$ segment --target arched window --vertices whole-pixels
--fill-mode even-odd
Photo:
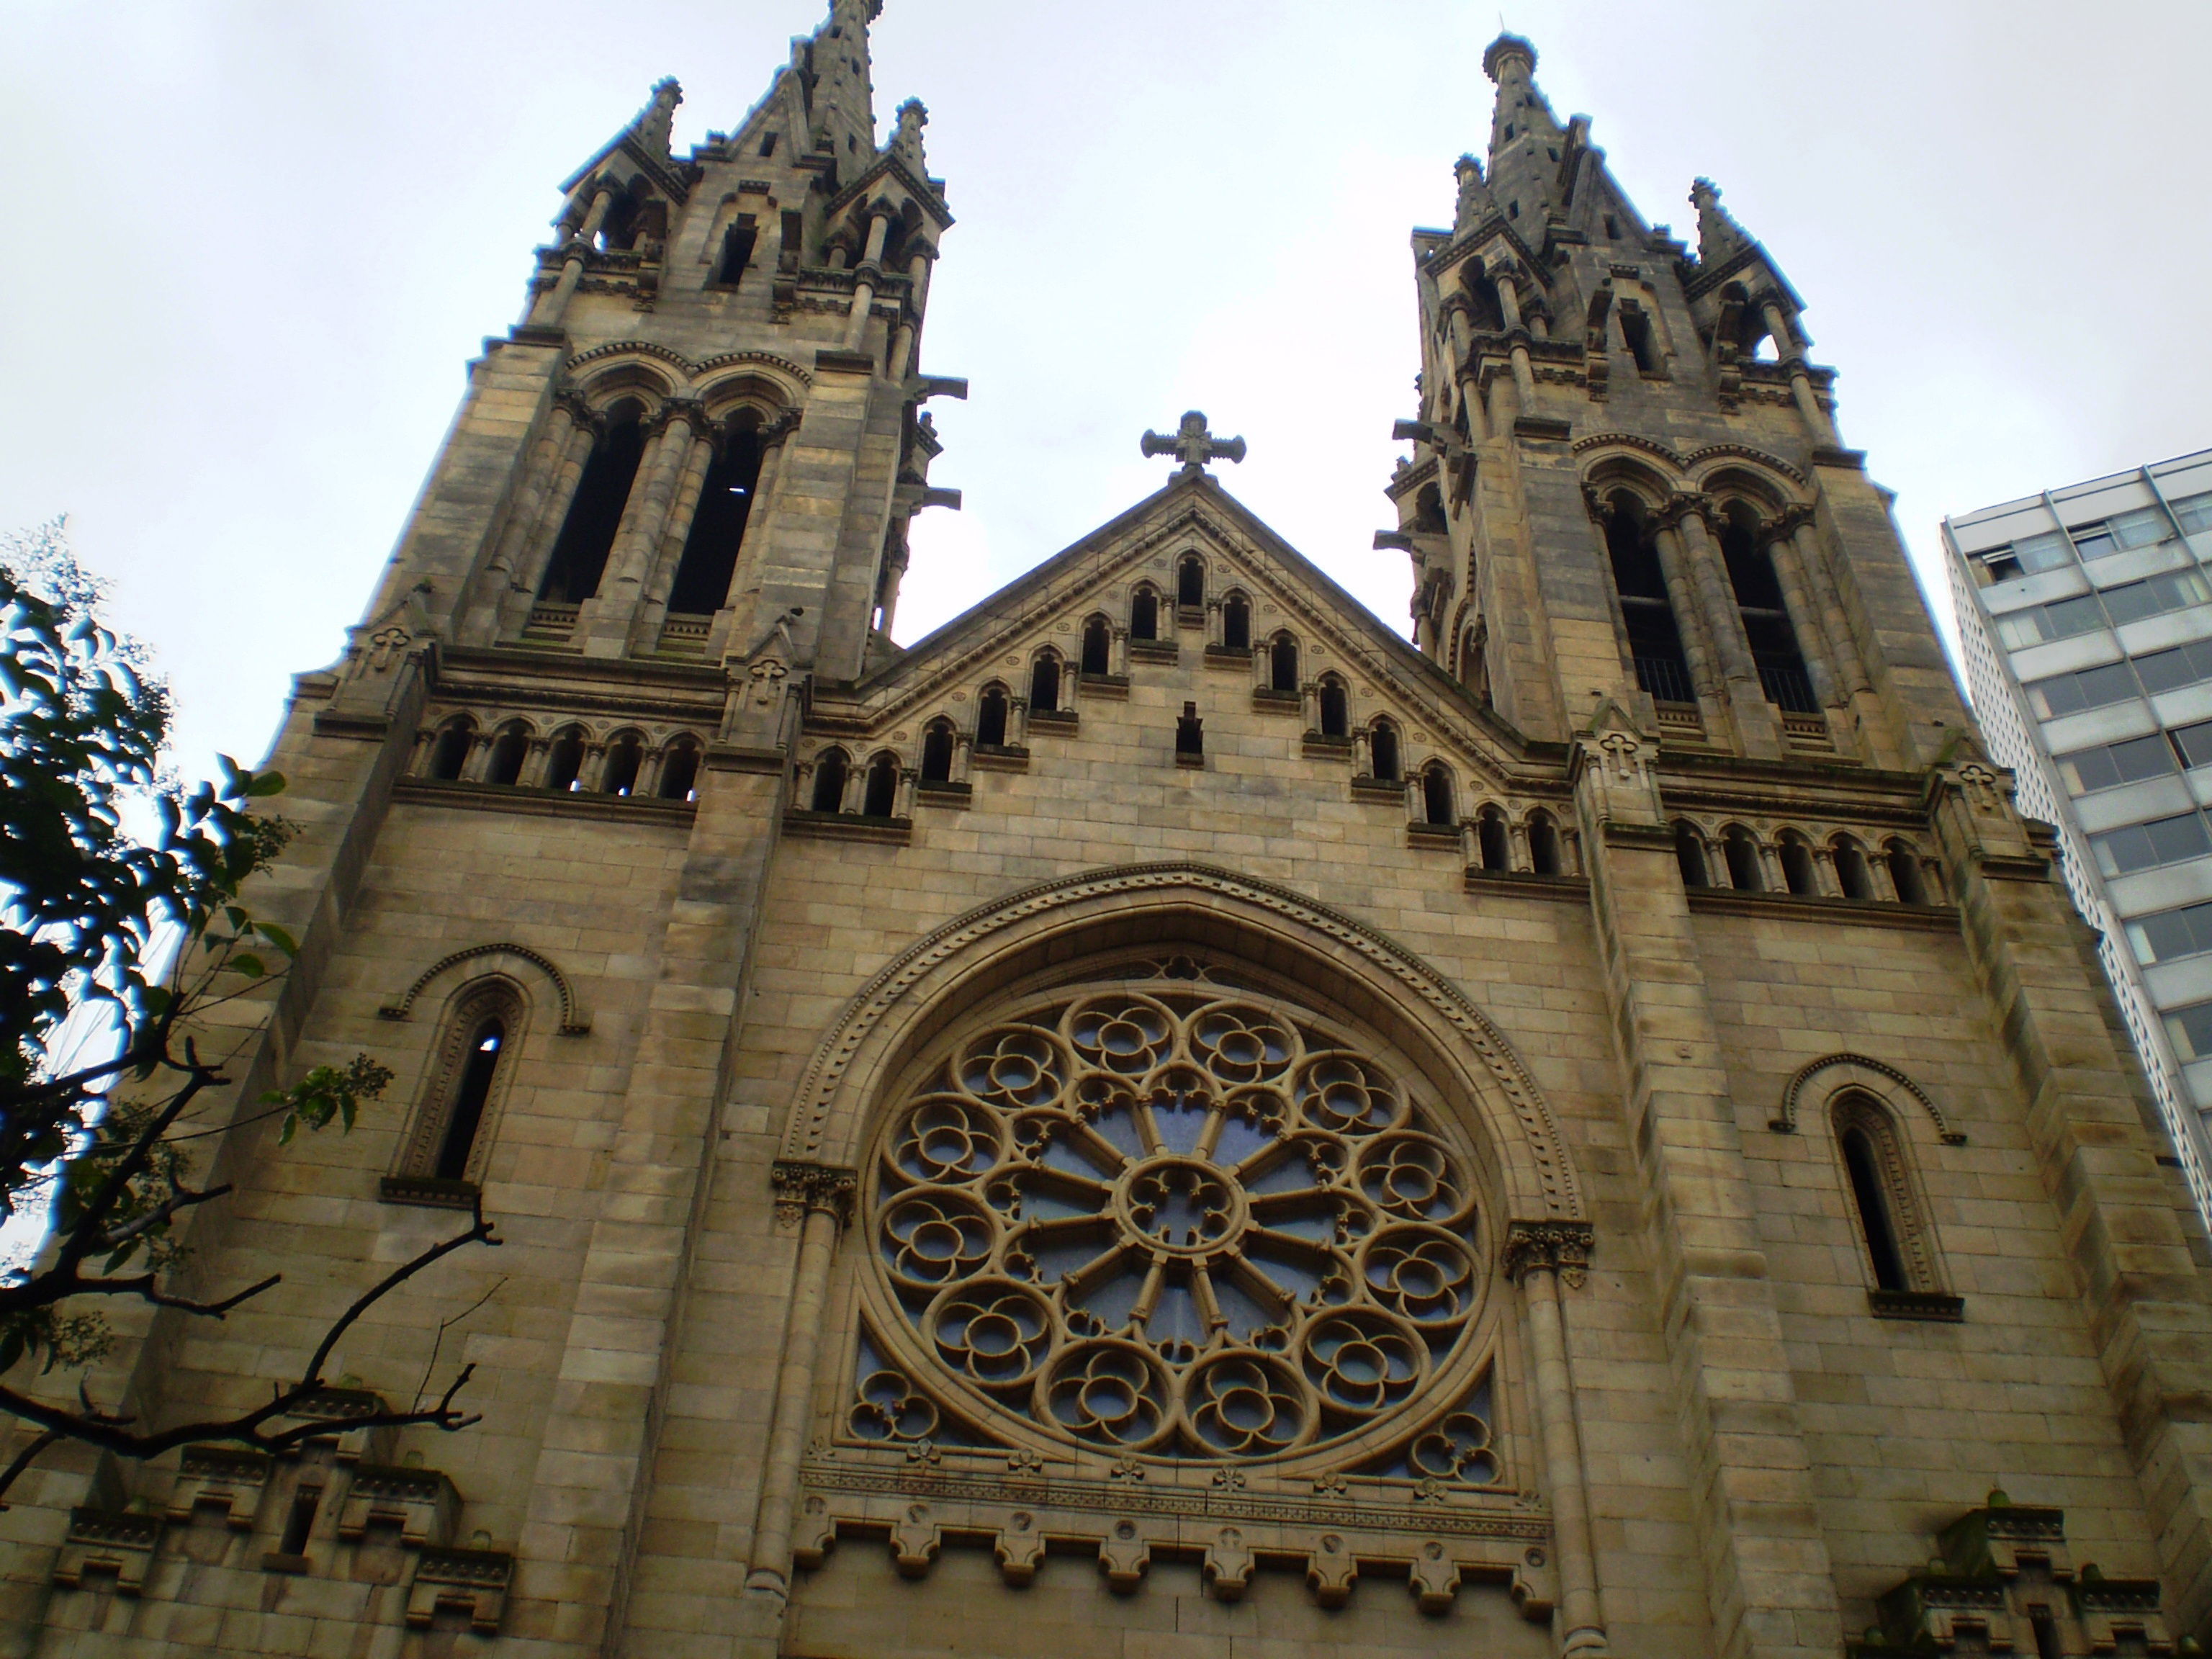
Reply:
[[[1245,650],[1250,647],[1250,610],[1248,601],[1240,594],[1232,593],[1224,599],[1222,608],[1224,646],[1231,649]]]
[[[1703,889],[1711,885],[1704,839],[1693,825],[1687,821],[1678,821],[1674,826],[1675,848],[1681,877],[1686,887]]]
[[[1802,837],[1792,831],[1783,835],[1778,843],[1778,856],[1787,891],[1795,896],[1815,896],[1820,892],[1814,861],[1810,848]]]
[[[975,740],[977,745],[986,747],[1005,747],[1007,741],[1009,708],[1008,694],[1003,686],[994,684],[984,688],[980,696]]]
[[[761,464],[760,448],[754,430],[735,427],[717,439],[714,457],[707,471],[667,601],[669,612],[690,615],[710,615],[724,607],[750,512]]]
[[[461,778],[473,744],[476,722],[466,715],[454,717],[441,728],[437,736],[431,757],[430,775],[439,780],[457,781]]]
[[[433,1173],[439,1180],[465,1180],[506,1040],[506,1023],[495,1014],[477,1025],[471,1036],[458,1087],[451,1102]]]
[[[1280,692],[1297,692],[1299,689],[1298,662],[1298,646],[1289,634],[1279,634],[1271,643],[1269,655],[1269,680],[1271,690]]]
[[[955,752],[955,734],[951,722],[940,717],[931,721],[925,728],[921,748],[920,775],[923,782],[950,782]]]
[[[1180,560],[1177,569],[1176,597],[1179,607],[1188,609],[1203,609],[1206,597],[1206,574],[1204,562],[1196,554],[1187,554]]]
[[[1732,887],[1738,890],[1753,892],[1764,891],[1759,848],[1750,832],[1741,826],[1730,826],[1723,833],[1723,849]]]
[[[1676,617],[1670,601],[1653,531],[1643,502],[1632,491],[1617,490],[1609,501],[1604,524],[1605,538],[1638,686],[1657,702],[1694,703],[1696,694]]]
[[[496,975],[465,986],[449,1007],[424,1074],[422,1096],[397,1167],[401,1176],[453,1182],[481,1180],[487,1126],[504,1086],[509,1052],[521,1041],[526,1008],[515,985]]]
[[[550,790],[566,793],[577,787],[585,757],[584,732],[581,727],[573,726],[564,728],[555,737],[550,750],[544,787]]]
[[[642,739],[635,732],[625,732],[614,740],[608,750],[599,787],[601,793],[611,795],[627,796],[634,793],[644,757]]]
[[[750,265],[757,240],[757,228],[755,215],[740,215],[726,231],[716,264],[714,282],[722,286],[736,286]]]
[[[1158,595],[1152,587],[1146,586],[1138,588],[1133,596],[1130,611],[1129,635],[1133,641],[1154,641],[1158,638]]]
[[[696,742],[687,737],[672,741],[664,752],[657,792],[661,799],[686,800],[694,799],[701,750]]]
[[[1899,902],[1908,904],[1923,905],[1929,902],[1918,855],[1909,844],[1901,840],[1893,840],[1887,844],[1887,862]]]
[[[1040,653],[1033,664],[1030,693],[1030,708],[1032,714],[1048,714],[1059,711],[1061,673],[1060,660],[1054,653],[1048,650]]]
[[[1395,781],[1401,777],[1401,762],[1398,734],[1393,723],[1386,719],[1377,719],[1370,728],[1369,740],[1371,775],[1379,781]]]
[[[1859,843],[1850,836],[1839,836],[1832,845],[1831,853],[1832,864],[1844,896],[1856,900],[1871,900],[1876,897],[1866,856]]]
[[[517,720],[501,726],[493,744],[485,779],[489,783],[512,786],[519,783],[527,759],[529,746],[528,727],[526,723]]]
[[[1080,664],[1080,673],[1088,676],[1105,676],[1110,672],[1111,647],[1109,625],[1103,617],[1093,617],[1085,623],[1083,632]]]
[[[1510,853],[1508,825],[1503,811],[1493,805],[1486,805],[1479,811],[1477,821],[1477,842],[1480,867],[1486,872],[1505,872],[1510,870]]]
[[[887,750],[878,754],[870,763],[866,773],[861,811],[864,816],[883,818],[893,817],[896,810],[900,768],[896,757]]]
[[[1940,1293],[1942,1288],[1936,1273],[1932,1241],[1923,1219],[1899,1133],[1888,1112],[1869,1095],[1855,1091],[1840,1097],[1832,1110],[1832,1125],[1869,1266],[1880,1291]]]
[[[1767,698],[1787,713],[1815,714],[1819,708],[1796,638],[1787,615],[1784,597],[1769,551],[1758,539],[1758,519],[1746,503],[1731,504],[1718,538],[1743,626]]]
[[[1318,696],[1320,730],[1324,738],[1347,738],[1350,734],[1350,718],[1348,694],[1342,682],[1331,675],[1322,682]]]
[[[1540,810],[1530,814],[1526,825],[1532,871],[1537,875],[1557,876],[1565,873],[1559,835],[1556,824],[1549,813]]]
[[[538,599],[555,604],[580,604],[596,592],[635,480],[645,444],[639,406],[625,402],[610,417],[610,422],[595,444],[574,495],[539,586]]]
[[[832,813],[842,811],[848,771],[848,757],[842,749],[832,748],[821,752],[815,763],[811,799],[811,809],[817,812]]]
[[[1429,766],[1423,775],[1423,801],[1425,823],[1435,826],[1451,826],[1457,821],[1454,805],[1453,781],[1449,770],[1439,763]]]

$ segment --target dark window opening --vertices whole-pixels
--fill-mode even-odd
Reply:
[[[597,442],[585,467],[541,582],[538,598],[556,604],[580,604],[595,594],[630,494],[643,450],[643,434],[635,415],[613,425]]]
[[[1675,850],[1681,878],[1686,888],[1706,888],[1711,884],[1702,839],[1692,826],[1685,822],[1675,825]]]
[[[1048,653],[1039,657],[1033,665],[1030,694],[1030,706],[1032,714],[1049,714],[1058,711],[1060,689],[1060,665],[1056,656]]]
[[[762,461],[756,434],[740,430],[727,434],[705,477],[666,606],[672,614],[704,615],[720,611],[726,603],[748,520]]]
[[[1094,617],[1085,623],[1083,635],[1080,669],[1082,674],[1103,676],[1110,672],[1110,635],[1108,624],[1103,618]]]
[[[439,733],[432,759],[431,774],[435,778],[446,781],[460,780],[472,745],[474,729],[471,722],[463,720],[449,725]]]
[[[1764,890],[1759,852],[1756,844],[1747,832],[1739,829],[1732,829],[1723,834],[1723,846],[1732,888],[1753,893]]]
[[[1440,535],[1448,533],[1449,526],[1440,493],[1435,485],[1424,486],[1417,495],[1413,528],[1419,532]]]
[[[1656,701],[1680,703],[1695,702],[1696,692],[1653,536],[1645,524],[1641,502],[1625,491],[1613,495],[1605,525],[1605,537],[1638,686]]]
[[[1783,839],[1779,846],[1779,860],[1787,891],[1795,896],[1816,896],[1819,890],[1814,858],[1806,844],[1792,837]]]
[[[1480,867],[1486,872],[1504,872],[1510,869],[1510,842],[1508,827],[1502,813],[1494,808],[1486,808],[1478,818],[1478,851]]]
[[[1205,602],[1205,571],[1202,561],[1194,555],[1188,555],[1181,561],[1177,573],[1177,603],[1181,607],[1201,608]]]
[[[2037,1659],[2063,1659],[2063,1650],[2053,1616],[2047,1607],[2039,1606],[2030,1608],[2029,1617],[2037,1651]]]
[[[1516,128],[1514,124],[1507,123],[1504,129],[1504,140],[1510,143],[1516,137]]]
[[[581,732],[574,728],[568,728],[557,736],[550,748],[544,787],[553,791],[566,792],[576,787],[584,760],[584,744]]]
[[[1740,520],[1725,525],[1718,538],[1744,629],[1767,698],[1787,713],[1816,714],[1819,708],[1768,550],[1759,545],[1750,528]]]
[[[470,1050],[447,1119],[447,1126],[433,1174],[441,1180],[459,1180],[465,1177],[505,1041],[504,1022],[495,1017],[479,1024],[471,1040]]]
[[[659,784],[659,794],[661,799],[679,800],[690,799],[695,792],[700,751],[695,744],[686,741],[672,745],[664,757]]]
[[[715,271],[714,282],[723,286],[736,286],[749,268],[757,244],[758,232],[753,215],[740,216],[726,231]]]
[[[1624,340],[1640,373],[1651,375],[1661,371],[1660,358],[1650,319],[1640,310],[1623,306],[1620,313]]]
[[[843,751],[833,749],[823,753],[816,763],[811,799],[811,811],[833,814],[842,810],[848,777],[848,763]]]
[[[1378,722],[1370,731],[1370,740],[1371,775],[1379,781],[1397,781],[1401,775],[1398,737],[1394,726],[1385,722]]]
[[[1620,232],[1618,222],[1614,216],[1608,214],[1604,216],[1604,228],[1606,235],[1609,240],[1617,241],[1620,240]]]
[[[1240,595],[1231,595],[1223,602],[1223,643],[1225,647],[1241,650],[1250,648],[1250,613],[1248,603]]]
[[[1332,738],[1346,738],[1350,733],[1348,696],[1343,684],[1329,680],[1322,685],[1319,695],[1320,731],[1323,736]]]
[[[1531,867],[1534,873],[1543,876],[1559,876],[1564,872],[1559,831],[1548,815],[1539,813],[1531,817],[1527,828]]]
[[[322,1495],[320,1486],[304,1485],[296,1486],[278,1546],[278,1553],[296,1558],[305,1553]]]
[[[940,720],[933,723],[925,730],[921,750],[921,777],[924,782],[947,782],[951,781],[955,750],[954,732],[950,724]]]
[[[1869,1253],[1879,1287],[1886,1291],[1906,1291],[1911,1287],[1891,1215],[1880,1164],[1880,1156],[1872,1138],[1864,1128],[1853,1124],[1841,1131],[1841,1147]]]
[[[780,137],[778,133],[771,132],[763,137],[758,150],[758,155],[763,158],[772,156],[775,149]]]
[[[501,785],[514,785],[519,783],[528,754],[528,740],[526,730],[518,723],[503,727],[494,743],[487,772],[487,781]]]
[[[1158,638],[1158,598],[1150,588],[1138,590],[1133,599],[1130,611],[1129,634],[1132,640],[1153,641]]]
[[[1270,653],[1270,687],[1279,692],[1295,692],[1299,689],[1298,669],[1298,649],[1296,641],[1284,635],[1276,639],[1272,645]]]
[[[1176,750],[1178,756],[1203,757],[1202,720],[1198,716],[1195,702],[1187,701],[1177,720],[1176,735]]]
[[[1517,201],[1509,202],[1509,219],[1518,219],[1518,205]]]
[[[625,735],[609,750],[600,785],[601,793],[626,797],[634,793],[643,758],[641,742],[635,735]]]
[[[1887,863],[1899,902],[1921,906],[1929,900],[1918,856],[1903,842],[1896,842],[1889,848]]]
[[[1870,871],[1863,852],[1856,842],[1846,840],[1837,842],[1832,848],[1832,857],[1838,884],[1844,897],[1857,900],[1873,900],[1875,896]]]
[[[1452,782],[1449,774],[1441,767],[1431,767],[1425,774],[1423,782],[1423,800],[1425,821],[1431,825],[1450,826],[1456,821],[1454,808]]]
[[[985,690],[981,696],[975,742],[984,747],[1002,747],[1006,744],[1009,705],[1007,695],[1002,688],[994,685]]]
[[[886,753],[877,756],[868,768],[861,811],[866,817],[889,818],[894,815],[899,778],[899,768],[896,757]]]

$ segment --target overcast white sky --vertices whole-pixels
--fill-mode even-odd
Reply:
[[[116,619],[153,642],[179,693],[184,762],[264,750],[290,673],[333,658],[432,459],[483,337],[511,322],[562,177],[632,114],[658,76],[681,77],[678,147],[741,118],[823,0],[7,0],[0,7],[0,152],[8,155],[14,253],[0,264],[0,526],[70,513],[80,556],[117,581]],[[1409,587],[1402,556],[1370,551],[1416,366],[1407,229],[1449,222],[1455,156],[1486,142],[1490,91],[1479,56],[1501,21],[1495,0],[890,0],[874,37],[879,123],[909,94],[930,105],[929,155],[958,216],[937,274],[922,367],[972,379],[972,402],[933,405],[948,445],[933,481],[965,489],[966,510],[921,520],[899,634],[909,641],[1158,486],[1167,465],[1138,458],[1137,435],[1196,405],[1252,447],[1228,487],[1398,627]],[[1941,515],[2212,444],[2212,325],[2184,276],[2212,267],[2212,7],[2201,0],[1948,0],[1799,6],[1762,0],[1512,0],[1504,20],[1540,47],[1540,81],[1561,115],[1581,111],[1646,216],[1690,230],[1689,180],[1708,173],[1806,296],[1817,356],[1841,369],[1841,427],[1886,484],[1927,580]]]

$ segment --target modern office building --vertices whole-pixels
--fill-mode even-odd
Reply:
[[[2212,1210],[2212,449],[1945,520],[1943,533],[1966,669],[1978,712],[1996,756],[2016,773],[2021,808],[2059,827],[2065,878],[2084,915],[2100,932],[2100,951],[2201,1207]]]

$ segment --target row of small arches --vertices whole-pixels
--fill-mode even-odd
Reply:
[[[1685,886],[1886,902],[1919,905],[1942,902],[1939,877],[1917,848],[1899,836],[1872,846],[1847,833],[1836,833],[1823,843],[1795,829],[1784,829],[1765,842],[1745,824],[1729,823],[1713,836],[1686,819],[1674,824],[1676,854]]]
[[[623,797],[644,796],[675,801],[695,800],[703,745],[695,735],[679,732],[657,744],[635,728],[616,730],[602,740],[580,724],[570,723],[541,737],[529,721],[514,718],[486,731],[471,714],[457,714],[426,733],[419,774],[434,780],[538,787],[557,793],[586,793]]]

